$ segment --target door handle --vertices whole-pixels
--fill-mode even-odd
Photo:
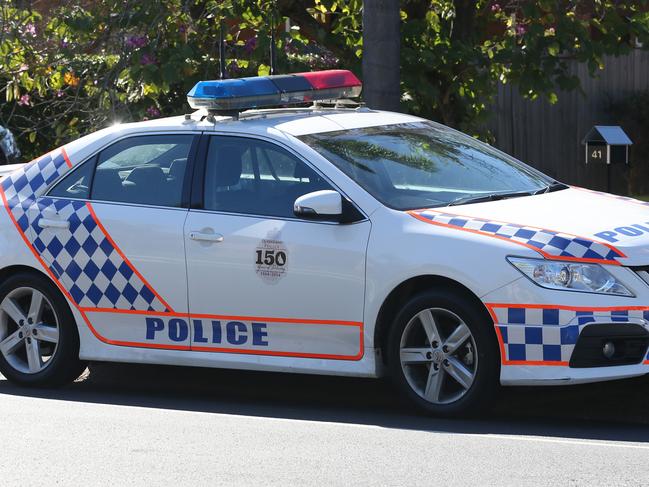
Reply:
[[[206,233],[195,231],[189,233],[190,239],[198,241],[203,241],[208,242],[221,243],[224,239],[223,235],[219,234],[211,233]]]
[[[41,218],[38,222],[39,227],[44,228],[68,229],[70,226],[70,222],[66,220],[55,220],[53,219]]]

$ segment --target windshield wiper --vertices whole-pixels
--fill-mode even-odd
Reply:
[[[496,193],[489,193],[491,194],[477,196],[473,195],[466,196],[457,198],[446,205],[447,206],[453,206],[465,204],[475,203],[500,200],[518,197],[529,196],[537,193],[528,191],[526,192]]]
[[[561,190],[570,188],[569,187],[569,186],[563,183],[561,183],[557,181],[555,181],[546,187],[542,188],[542,189],[535,192],[532,194],[542,194]]]

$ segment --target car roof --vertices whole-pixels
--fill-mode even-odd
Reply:
[[[149,132],[210,131],[222,133],[227,132],[240,135],[245,134],[275,137],[298,136],[368,127],[423,121],[424,119],[400,113],[372,110],[365,107],[351,109],[313,107],[309,108],[280,108],[261,110],[250,110],[240,113],[238,118],[230,116],[209,116],[206,110],[199,110],[184,116],[169,117],[137,122],[116,124],[92,133],[69,143],[65,148],[76,155],[75,160],[81,160],[93,153],[97,147],[123,136],[145,134]]]
[[[363,107],[355,109],[299,108],[285,109],[250,110],[242,112],[238,118],[227,116],[216,116],[209,118],[206,110],[200,110],[185,116],[164,118],[140,122],[123,124],[117,127],[124,129],[166,130],[171,129],[176,130],[184,128],[191,129],[211,129],[219,131],[250,132],[267,131],[272,128],[294,136],[375,126],[422,121],[423,119],[409,115],[392,112],[372,110]]]

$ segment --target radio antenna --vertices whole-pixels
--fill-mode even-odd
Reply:
[[[226,79],[225,51],[225,43],[224,28],[224,24],[222,20],[219,23],[219,71],[220,69],[219,75],[220,79]]]
[[[273,75],[277,74],[276,69],[276,50],[275,27],[275,12],[274,9],[270,16],[270,74]]]

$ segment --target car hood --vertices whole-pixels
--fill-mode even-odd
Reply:
[[[649,265],[649,203],[629,198],[574,187],[567,189],[545,194],[513,198],[497,201],[412,211],[411,215],[425,222],[480,234],[509,241],[536,251],[545,257],[560,260],[590,261],[608,264],[642,266]]]

